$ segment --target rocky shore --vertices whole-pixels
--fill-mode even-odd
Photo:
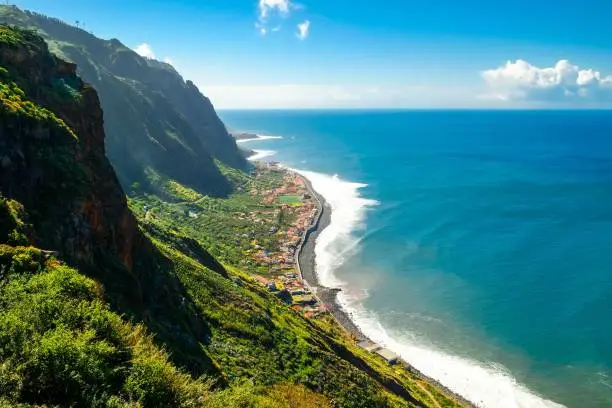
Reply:
[[[253,140],[260,138],[257,134],[245,132],[233,132],[229,134],[238,141],[242,141]]]

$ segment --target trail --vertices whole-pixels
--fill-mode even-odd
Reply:
[[[417,386],[428,396],[430,400],[436,408],[442,408],[441,406],[436,399],[425,386],[423,386],[420,382],[416,382]]]

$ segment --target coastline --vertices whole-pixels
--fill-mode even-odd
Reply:
[[[371,341],[352,320],[350,314],[343,309],[336,297],[341,289],[330,288],[320,285],[316,271],[316,259],[315,249],[317,237],[331,222],[332,209],[326,201],[312,186],[310,180],[292,169],[286,169],[297,174],[303,179],[308,190],[317,203],[317,211],[315,217],[310,226],[304,234],[295,254],[296,266],[300,277],[311,290],[320,300],[324,304],[329,308],[331,314],[341,327],[358,342],[366,340]],[[475,404],[453,391],[436,380],[423,374],[404,359],[398,358],[402,365],[413,375],[436,386],[463,404],[467,407],[476,407]]]
[[[315,249],[317,237],[331,223],[331,208],[324,198],[314,190],[310,181],[305,177],[298,174],[304,181],[309,192],[316,202],[317,208],[317,212],[311,225],[305,233],[296,252],[296,265],[301,279],[307,283],[311,290],[320,300],[324,304],[328,307],[332,315],[345,330],[359,341],[365,340],[367,338],[351,319],[349,315],[341,306],[337,300],[337,296],[339,289],[330,288],[320,285],[316,271]]]

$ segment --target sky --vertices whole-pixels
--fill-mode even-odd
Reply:
[[[479,0],[378,0],[54,0],[17,0],[18,7],[40,12],[80,26],[104,39],[117,38],[141,55],[171,63],[185,79],[191,79],[220,109],[318,108],[612,108],[612,1],[525,0],[503,1]]]

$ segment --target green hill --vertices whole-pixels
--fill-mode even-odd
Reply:
[[[0,25],[0,406],[167,407],[396,407],[417,406],[453,407],[461,404],[434,385],[359,348],[333,321],[305,319],[237,268],[219,263],[195,237],[162,216],[154,222],[138,221],[128,207],[126,197],[105,154],[103,115],[96,90],[77,76],[76,66],[52,55],[43,39],[31,32]],[[175,181],[155,186],[166,193],[199,200],[200,194]],[[231,178],[236,185],[251,177],[221,164],[223,180]]]
[[[208,98],[204,97],[190,80],[185,82],[171,65],[141,57],[116,39],[102,40],[87,32],[46,16],[21,10],[13,6],[0,6],[0,22],[35,30],[47,41],[52,52],[64,59],[77,64],[80,76],[98,90],[105,115],[106,146],[108,156],[124,188],[131,189],[133,185],[154,189],[151,178],[167,177],[211,195],[227,195],[231,190],[231,184],[223,177],[215,163],[214,158],[233,168],[244,169],[247,165],[233,138],[228,134]]]

